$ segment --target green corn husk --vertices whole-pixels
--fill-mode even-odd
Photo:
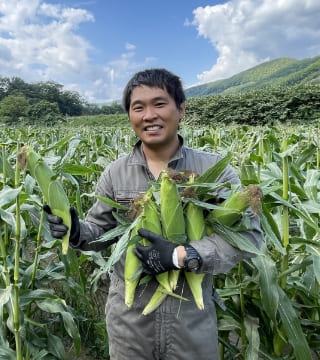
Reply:
[[[170,292],[163,288],[161,284],[159,284],[159,285],[148,303],[143,310],[142,314],[144,315],[148,315],[159,307],[166,297],[168,295],[173,296],[181,300],[188,301],[188,299],[184,297],[174,293],[170,291]]]
[[[191,202],[188,202],[186,209],[186,229],[189,242],[190,241],[197,241],[201,239],[204,235],[206,230],[205,221],[202,208],[198,206]],[[204,305],[202,291],[202,281],[205,275],[203,274],[198,274],[193,272],[189,272],[185,271],[184,273],[188,284],[193,296],[195,302],[197,306],[200,310],[204,310]]]
[[[163,292],[163,287],[160,285],[159,285],[151,298],[148,303],[143,310],[142,314],[145,315],[147,315],[156,310],[165,299],[167,295],[167,294],[164,290]]]
[[[36,180],[42,192],[46,202],[47,202],[51,209],[53,214],[62,218],[64,224],[68,227],[68,231],[62,239],[62,254],[67,254],[69,243],[71,225],[70,204],[67,196],[60,182],[55,177],[55,175],[49,166],[45,163],[41,157],[28,146],[24,146],[20,151],[18,159],[21,168],[27,167],[32,175]]]
[[[161,176],[160,195],[160,213],[162,225],[163,233],[166,238],[170,241],[175,242],[181,237],[185,236],[185,223],[183,209],[181,199],[179,194],[178,189],[174,181],[169,176],[168,172],[164,171]],[[180,270],[171,270],[169,273],[169,282],[172,290],[176,289],[177,284],[180,272]]]
[[[155,203],[152,198],[152,189],[151,187],[139,202],[139,206],[141,207],[140,220],[137,225],[132,231],[131,238],[137,235],[137,229],[144,228],[160,235],[162,234],[159,212],[158,211]],[[135,290],[140,280],[140,277],[136,275],[140,266],[140,261],[132,251],[135,246],[134,242],[128,246],[126,255],[124,275],[125,279],[125,303],[130,308],[133,303]],[[161,286],[169,292],[171,291],[168,278],[168,272],[166,272],[156,276],[157,280]],[[140,242],[144,245],[150,245],[150,242],[143,238]]]
[[[164,171],[161,176],[160,191],[160,213],[163,236],[167,238],[170,241],[174,242],[179,239],[181,239],[181,236],[185,237],[185,225],[183,209],[180,196],[175,182],[171,178],[168,172]],[[170,291],[159,285],[156,291],[143,311],[144,315],[151,313],[153,311],[163,302],[167,295],[178,297],[182,299],[179,295],[173,293],[177,285],[180,272],[180,270],[172,270],[168,272],[169,276]]]
[[[127,247],[126,254],[125,264],[124,269],[125,291],[125,303],[129,308],[132,307],[136,288],[140,280],[140,276],[137,273],[140,265],[140,261],[137,256],[133,253],[133,249],[136,247],[134,242]],[[131,234],[131,239],[137,235],[137,231],[141,226],[141,219],[132,231]]]
[[[163,172],[161,177],[160,192],[160,213],[162,225],[163,233],[166,238],[174,243],[181,235],[185,235],[185,225],[183,209],[181,199],[179,194],[178,189],[174,181],[170,177],[167,171]]]
[[[207,218],[210,223],[218,222],[223,225],[232,226],[241,219],[244,212],[250,207],[252,208],[254,212],[258,212],[260,205],[262,197],[262,192],[260,186],[253,184],[251,184],[246,187],[234,193],[227,199],[220,204],[221,209],[217,209],[211,212]]]

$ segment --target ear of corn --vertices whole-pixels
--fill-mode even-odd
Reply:
[[[66,235],[62,239],[62,253],[67,254],[68,249],[69,245],[69,241],[71,225],[70,204],[67,196],[62,187],[61,183],[56,180],[54,180],[49,183],[48,194],[48,201],[50,208],[51,206],[52,213],[62,218],[64,224],[68,227],[68,231]]]
[[[160,213],[162,224],[163,233],[166,238],[170,241],[174,242],[180,237],[185,235],[185,224],[182,204],[178,189],[176,185],[167,172],[163,172],[161,177],[160,194]]]
[[[143,310],[142,314],[145,315],[147,315],[157,309],[164,300],[166,298],[167,294],[164,290],[163,292],[163,287],[160,285],[159,285],[151,298],[148,303]]]
[[[159,307],[166,297],[168,295],[175,297],[181,300],[187,301],[188,299],[184,297],[167,290],[163,288],[161,284],[159,284],[156,290],[148,303],[145,307],[142,313],[143,315],[147,315],[149,314]]]
[[[26,146],[21,149],[19,156],[19,162],[22,166],[26,165],[32,175],[36,180],[44,196],[45,200],[51,208],[53,214],[62,218],[64,223],[68,228],[68,232],[62,239],[62,253],[67,255],[71,225],[70,204],[67,196],[60,182],[55,177],[54,173],[41,157],[29,147]]]
[[[176,185],[172,179],[170,178],[168,173],[164,171],[161,178],[160,193],[160,210],[163,232],[165,237],[170,241],[174,242],[184,236],[185,236],[185,223],[183,209],[181,199]],[[169,281],[171,289],[175,291],[180,273],[180,270],[171,270],[169,273]]]
[[[26,162],[25,164],[30,172],[32,176],[37,182],[43,194],[46,201],[48,201],[49,196],[48,191],[51,180],[54,176],[54,174],[50,167],[46,165],[43,159],[35,152],[28,147],[21,148],[20,158],[19,160],[21,164],[21,157],[24,156]]]
[[[203,213],[203,209],[191,202],[188,202],[186,210],[186,229],[189,242],[190,241],[195,241],[200,240],[204,236],[205,232],[205,222]],[[200,310],[204,310],[204,305],[202,291],[202,281],[204,277],[204,274],[198,274],[193,272],[189,272],[185,271],[185,276],[188,284],[193,296],[195,302],[197,306]]]
[[[240,220],[245,210],[246,210],[250,207],[256,212],[258,212],[260,205],[262,197],[262,191],[258,185],[251,184],[239,191],[235,192],[227,199],[221,203],[221,209],[217,209],[211,212],[207,219],[210,222],[218,222],[223,225],[229,226],[233,226],[236,222]]]
[[[135,276],[141,263],[137,256],[132,252],[135,247],[135,243],[128,245],[126,253],[125,265],[124,269],[125,291],[125,303],[129,308],[132,306],[134,298],[136,288],[139,282],[140,278],[139,276]],[[141,219],[137,224],[137,225],[132,231],[131,235],[131,239],[137,235],[137,231],[141,226]]]

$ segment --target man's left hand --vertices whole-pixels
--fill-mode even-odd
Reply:
[[[146,273],[151,275],[155,275],[174,269],[178,269],[173,263],[172,259],[173,251],[180,244],[175,244],[169,241],[163,237],[152,232],[146,229],[138,229],[138,234],[151,242],[151,246],[144,246],[139,243],[136,244],[136,248],[133,250],[135,254],[140,260],[143,266]]]

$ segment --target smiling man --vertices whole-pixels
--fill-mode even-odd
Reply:
[[[233,247],[215,233],[184,247],[175,245],[164,238],[140,229],[142,235],[151,241],[150,247],[136,246],[135,255],[140,259],[146,274],[151,274],[153,278],[146,284],[139,284],[136,289],[134,303],[130,309],[125,304],[124,266],[125,255],[116,263],[110,275],[110,284],[106,309],[106,317],[110,356],[111,360],[126,360],[130,359],[149,360],[219,360],[218,331],[212,285],[212,274],[226,273],[241,260],[252,256]],[[115,161],[106,168],[100,178],[96,190],[96,194],[126,204],[149,189],[150,183],[158,178],[162,170],[168,167],[177,170],[188,170],[201,174],[220,159],[219,155],[189,148],[183,144],[183,140],[178,134],[179,124],[185,113],[185,96],[180,78],[165,69],[148,69],[135,74],[124,89],[123,104],[128,114],[133,129],[139,139],[131,153]],[[92,242],[117,224],[112,214],[115,209],[97,199],[83,221],[79,220],[75,210],[71,208],[72,222],[70,241],[72,247],[84,250],[101,250]],[[143,310],[158,286],[155,276],[162,272],[180,268],[205,274],[202,285],[205,310],[199,310],[192,298],[192,294],[182,274],[177,285],[177,293],[191,301],[184,301],[168,295],[155,311],[147,315],[142,315]],[[252,230],[240,232],[258,247],[263,239],[258,218],[250,211]],[[67,229],[60,218],[53,215],[47,215],[53,237],[62,237]],[[219,177],[219,181],[223,183],[239,184],[239,179],[232,167],[228,166]]]

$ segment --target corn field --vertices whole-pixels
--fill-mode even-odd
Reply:
[[[136,138],[130,128],[80,127],[76,129],[63,126],[52,128],[29,127],[23,128],[0,128],[0,304],[0,359],[12,360],[65,359],[77,358],[84,347],[90,349],[91,359],[108,359],[108,339],[105,329],[104,308],[108,287],[106,272],[110,249],[100,253],[68,251],[67,256],[61,252],[61,241],[51,237],[42,208],[44,200],[38,184],[29,172],[20,168],[16,157],[22,145],[29,145],[43,157],[62,183],[71,205],[76,207],[80,218],[84,218],[94,199],[94,190],[98,179],[105,166],[131,150]],[[320,359],[320,126],[286,126],[282,125],[259,127],[222,125],[195,130],[186,125],[181,127],[180,132],[188,146],[223,155],[232,152],[231,164],[240,176],[243,185],[258,184],[264,193],[260,216],[265,241],[257,257],[242,262],[228,273],[213,277],[213,284],[221,298],[224,306],[217,305],[220,355],[222,359],[295,359],[299,360]]]

